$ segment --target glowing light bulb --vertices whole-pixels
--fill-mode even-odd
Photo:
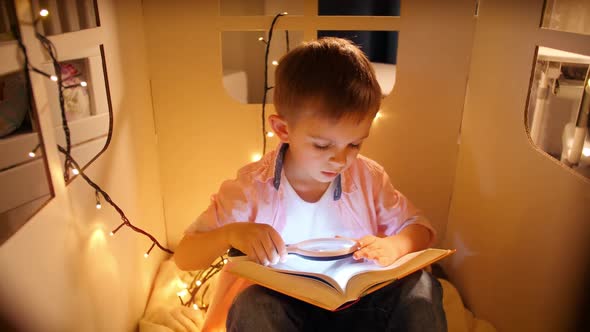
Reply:
[[[590,157],[590,148],[583,148],[582,153],[585,157]]]
[[[270,137],[274,137],[274,133],[272,132],[267,132],[266,136],[270,138]]]
[[[223,262],[225,264],[227,264],[228,260],[226,259],[224,259]]]
[[[112,230],[109,235],[112,237],[113,235],[114,237],[114,233]]]
[[[73,167],[72,172],[74,175],[78,175],[79,174],[79,170],[76,168],[74,168]]]
[[[284,12],[281,14],[285,15],[288,15],[288,12]]]
[[[192,306],[194,310],[199,310],[199,308],[197,304],[193,304],[193,306]]]
[[[278,65],[278,61],[274,60],[272,61],[272,65],[277,66]]]
[[[251,161],[254,162],[255,162],[261,159],[262,157],[262,155],[258,153],[256,153],[251,156]]]
[[[86,87],[87,86],[87,82],[83,81],[81,81],[80,84],[82,87]]]
[[[263,37],[259,37],[258,40],[259,41],[264,41],[264,38]]]
[[[185,296],[187,293],[188,295],[188,293],[187,289],[184,289],[178,292],[177,293],[178,296],[181,297]]]
[[[49,15],[49,11],[46,9],[41,9],[39,13],[40,16],[45,17]]]
[[[200,280],[198,280],[195,282],[196,286],[201,286],[202,285],[202,281]]]
[[[148,253],[144,253],[144,258],[148,258],[149,254]]]
[[[29,152],[28,155],[29,157],[33,158],[37,155],[33,152]]]
[[[55,82],[58,80],[57,76],[53,75],[52,76],[51,74],[50,79]]]
[[[96,209],[100,210],[102,207],[103,206],[99,203],[96,204]]]

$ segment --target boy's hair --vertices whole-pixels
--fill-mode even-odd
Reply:
[[[360,122],[367,116],[374,116],[380,107],[381,97],[381,90],[374,71],[369,61],[362,51],[351,42],[342,38],[326,37],[302,44],[282,57],[275,72],[274,103],[277,113],[289,121],[295,122],[300,114],[305,110],[311,108],[320,113],[311,114],[334,120],[338,120],[344,117],[350,117]]]

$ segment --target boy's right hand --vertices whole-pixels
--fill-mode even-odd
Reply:
[[[286,259],[287,255],[286,247],[282,238],[278,232],[271,226],[267,224],[248,222],[236,222],[228,225],[228,240],[230,245],[244,253],[252,260],[264,265],[275,264]]]

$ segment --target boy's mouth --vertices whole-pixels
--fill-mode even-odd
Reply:
[[[335,177],[339,174],[338,172],[334,172],[322,171],[321,173],[326,176],[329,177]]]

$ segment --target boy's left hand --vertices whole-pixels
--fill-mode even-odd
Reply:
[[[405,253],[403,248],[401,239],[396,239],[396,235],[383,238],[371,235],[367,235],[357,241],[359,244],[359,249],[353,254],[353,258],[357,260],[365,258],[372,260],[381,266],[389,266]]]

